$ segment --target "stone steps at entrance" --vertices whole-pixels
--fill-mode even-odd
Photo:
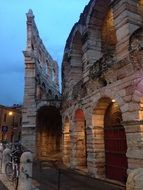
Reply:
[[[75,171],[68,169],[58,169],[58,167],[54,168],[52,164],[52,163],[48,162],[44,161],[46,162],[41,163],[41,166],[37,164],[38,165],[34,165],[33,170],[33,177],[38,181],[40,190],[58,190],[58,183],[60,184],[59,187],[60,186],[59,190],[125,190],[125,187],[111,183],[107,182],[97,179],[89,177],[76,171]]]

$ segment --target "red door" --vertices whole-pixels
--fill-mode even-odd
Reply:
[[[110,179],[116,180],[121,182],[126,183],[127,175],[127,166],[128,168],[126,154],[127,149],[126,136],[124,127],[121,125],[122,117],[121,112],[118,105],[115,103],[111,103],[107,109],[105,116],[105,128],[104,132],[105,146],[105,165],[106,177]]]

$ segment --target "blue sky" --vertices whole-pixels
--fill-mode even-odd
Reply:
[[[0,30],[0,84],[0,104],[7,105],[18,104],[22,104],[23,100],[24,84],[24,58],[22,52],[26,46],[26,18],[25,14],[30,9],[32,9],[35,16],[35,20],[41,37],[47,49],[54,59],[61,65],[62,56],[66,40],[74,23],[79,19],[80,14],[83,10],[85,5],[88,4],[89,0],[23,0],[0,0],[0,21],[1,25]]]

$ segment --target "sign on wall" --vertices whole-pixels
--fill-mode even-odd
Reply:
[[[8,131],[8,126],[2,126],[2,132],[5,133]]]

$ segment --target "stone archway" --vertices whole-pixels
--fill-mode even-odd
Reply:
[[[92,122],[93,126],[93,130],[95,139],[94,145],[95,143],[95,160],[96,166],[97,176],[101,177],[105,177],[109,179],[116,180],[124,183],[126,182],[127,174],[127,157],[126,159],[127,146],[125,130],[121,123],[122,121],[122,114],[118,104],[113,100],[109,98],[105,97],[100,99],[96,107],[93,112]]]
[[[76,168],[83,169],[87,168],[87,150],[86,133],[86,122],[84,113],[81,109],[77,109],[79,110],[76,110],[75,115],[75,123],[74,134],[75,146],[74,144],[75,148]]]
[[[105,150],[105,164],[106,162],[105,169],[106,177],[112,179],[120,181],[124,183],[126,183],[127,177],[127,167],[128,167],[126,154],[127,150],[127,146],[125,130],[123,125],[121,124],[122,120],[122,114],[118,104],[115,102],[111,102],[108,106],[106,110],[104,121],[104,130]]]
[[[71,150],[71,145],[70,130],[70,124],[69,119],[67,116],[64,122],[64,126],[63,137],[63,161],[65,165],[69,166],[70,164]]]
[[[59,111],[56,107],[52,106],[44,106],[40,108],[37,113],[36,137],[36,154],[38,159],[41,160],[60,160],[61,158],[61,146],[62,128],[62,121],[61,116]]]

